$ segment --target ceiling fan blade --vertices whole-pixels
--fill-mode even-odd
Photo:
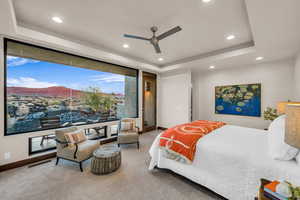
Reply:
[[[155,49],[156,53],[161,53],[161,50],[158,44],[157,42],[157,44],[153,44],[153,45]]]
[[[179,26],[178,26],[174,28],[164,33],[163,33],[156,38],[159,40],[161,40],[171,35],[176,33],[177,32],[181,31],[183,29]]]
[[[149,39],[144,37],[137,36],[133,35],[124,34],[124,38],[125,37],[136,39],[144,40],[149,41]]]

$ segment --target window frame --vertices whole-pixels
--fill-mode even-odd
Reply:
[[[34,151],[32,149],[32,139],[45,136],[50,135],[53,133],[48,133],[50,134],[46,134],[38,136],[34,136],[28,137],[28,145],[29,143],[28,151],[28,155],[30,156],[35,154],[39,154],[40,153],[50,151],[55,150],[57,149],[56,145],[55,147],[45,148],[47,149],[42,149]]]
[[[100,62],[113,65],[124,68],[132,70],[135,70],[137,75],[136,78],[136,114],[135,118],[139,118],[139,78],[140,74],[139,73],[139,69],[129,67],[104,61],[76,54],[71,53],[64,51],[38,45],[21,41],[13,39],[7,38],[3,38],[3,45],[4,49],[3,54],[4,60],[3,58],[4,66],[4,74],[3,72],[4,78],[3,77],[4,82],[3,86],[4,92],[4,136],[10,136],[29,133],[39,132],[43,132],[51,130],[56,130],[61,128],[54,128],[39,130],[27,131],[8,134],[7,131],[7,43],[8,41],[22,44],[47,50],[72,56],[76,56],[84,59],[91,60],[98,62]],[[113,121],[117,121],[120,119],[116,119],[112,120],[108,120],[95,123],[93,124],[104,123]],[[86,124],[82,125],[77,125],[78,127],[86,125]],[[68,127],[73,126],[71,125],[69,126],[65,126]],[[63,128],[65,127],[60,127]]]

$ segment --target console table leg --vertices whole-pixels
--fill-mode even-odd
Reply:
[[[58,165],[59,159],[59,157],[57,157],[56,160],[56,165]]]
[[[82,162],[79,162],[80,171],[83,172],[82,166]]]

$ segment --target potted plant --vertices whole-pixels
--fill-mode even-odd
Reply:
[[[263,114],[264,118],[264,120],[268,120],[272,121],[276,119],[279,115],[277,113],[277,109],[269,107],[267,107],[264,112]]]
[[[294,186],[290,183],[286,181],[284,181],[288,184],[289,188],[289,189],[291,193],[291,198],[290,196],[289,200],[300,200],[300,187],[296,187]]]

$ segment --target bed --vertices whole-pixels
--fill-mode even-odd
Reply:
[[[151,161],[149,166],[149,170],[153,170],[155,166],[161,168],[168,169],[208,188],[226,198],[232,200],[253,200],[258,191],[261,177],[271,180],[287,180],[297,185],[300,185],[300,167],[294,160],[288,161],[281,161],[272,159],[268,154],[268,131],[263,130],[230,125],[225,125],[202,138],[197,142],[195,158],[192,164],[183,164],[179,162],[165,158],[159,146],[159,134],[155,139],[149,151],[151,157]]]

